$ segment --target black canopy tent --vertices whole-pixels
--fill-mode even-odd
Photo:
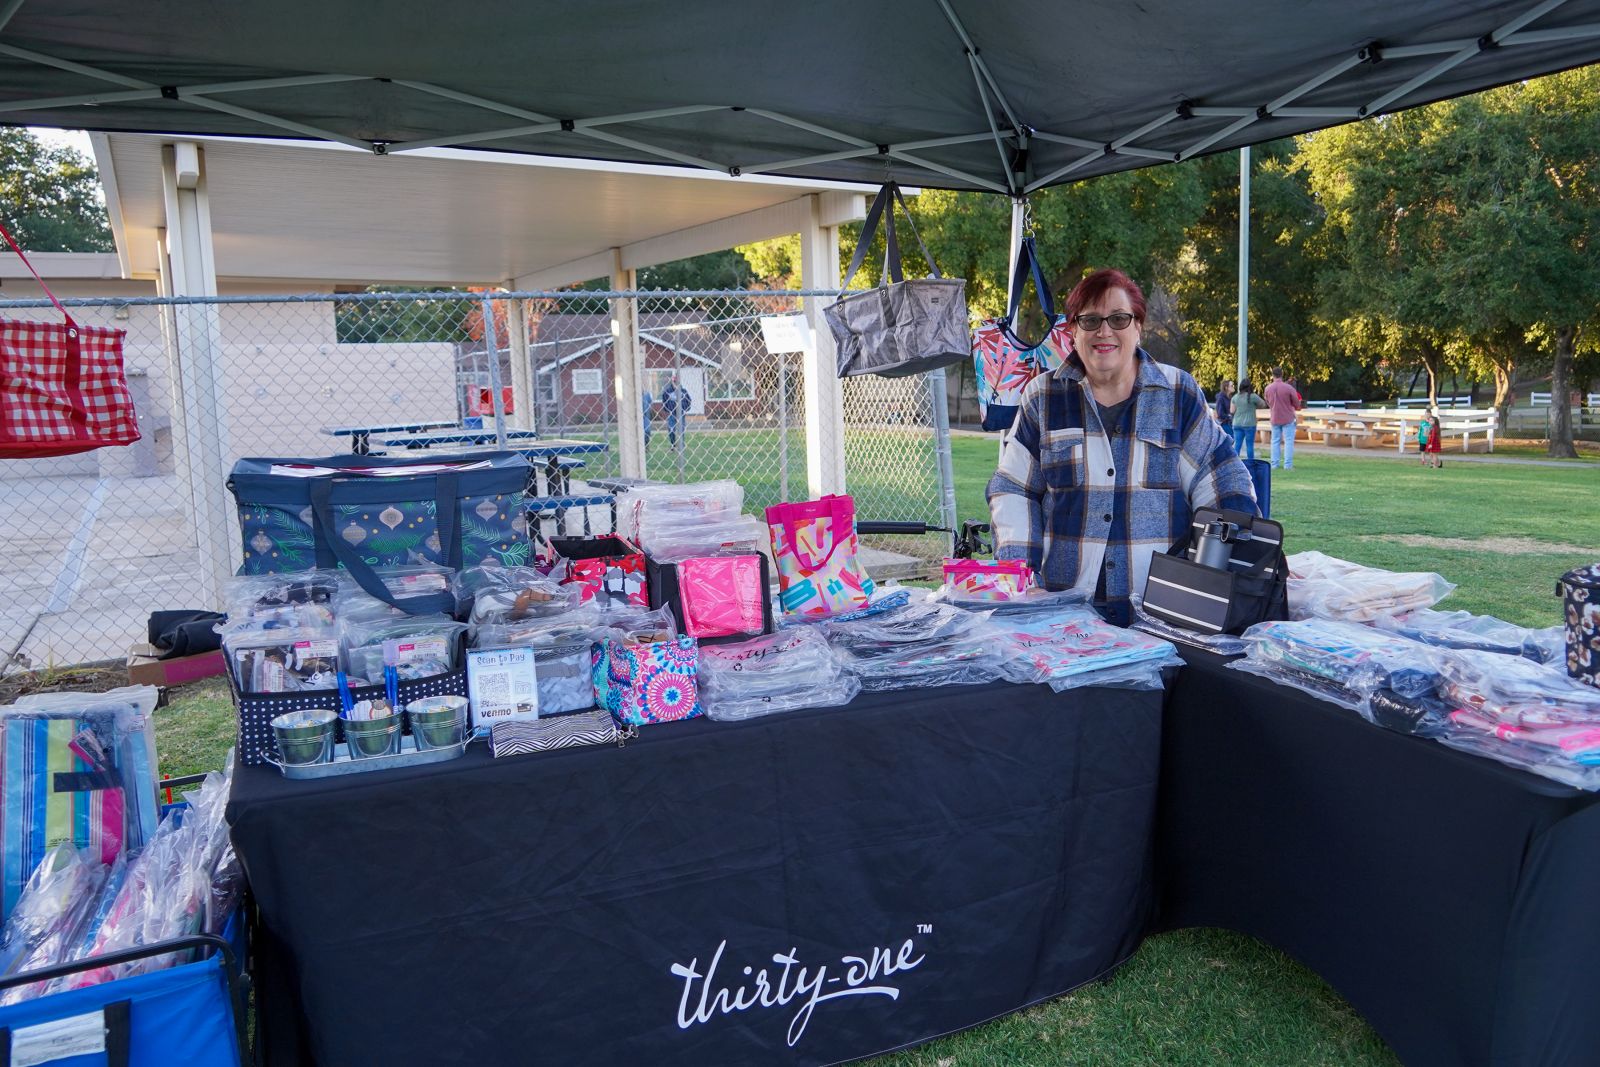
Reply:
[[[449,13],[424,0],[370,4],[305,0],[251,6],[180,0],[130,7],[116,0],[0,1],[0,122],[165,133],[318,137],[388,154],[441,145],[874,182],[889,168],[907,184],[1013,193],[1251,144],[1600,60],[1600,0],[1439,0],[1261,4],[1244,0],[1150,0],[1137,4],[920,0],[914,4],[831,0],[782,6],[726,0],[674,5],[601,0],[559,5],[493,0]]]

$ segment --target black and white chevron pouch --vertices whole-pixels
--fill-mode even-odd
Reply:
[[[497,722],[491,727],[491,748],[494,757],[539,752],[576,746],[614,743],[619,744],[635,734],[631,726],[625,730],[619,728],[608,711],[597,708],[588,711],[544,719]]]

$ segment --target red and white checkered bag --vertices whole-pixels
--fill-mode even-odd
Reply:
[[[129,445],[141,437],[125,377],[122,354],[125,330],[79,326],[46,286],[45,292],[67,320],[62,324],[0,320],[0,458],[40,458],[72,454],[107,446]],[[8,231],[0,225],[0,232],[40,283],[44,284]]]

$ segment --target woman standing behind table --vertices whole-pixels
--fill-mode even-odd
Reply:
[[[1203,392],[1187,372],[1157,362],[1139,346],[1147,304],[1140,288],[1120,270],[1101,270],[1087,276],[1067,297],[1066,312],[1073,327],[1073,351],[1058,368],[1034,379],[1025,389],[1013,429],[987,491],[997,559],[1025,560],[1048,590],[1076,589],[1092,597],[1095,608],[1111,623],[1127,626],[1131,620],[1130,594],[1142,594],[1151,556],[1188,535],[1194,509],[1205,506],[1256,513],[1251,477],[1214,420]]]
[[[1253,383],[1248,379],[1241,381],[1238,394],[1233,398],[1232,435],[1236,453],[1243,458],[1253,461],[1255,440],[1258,423],[1257,412],[1268,407],[1266,400],[1254,391]]]

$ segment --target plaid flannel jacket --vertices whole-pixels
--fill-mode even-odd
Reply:
[[[1193,510],[1206,505],[1256,513],[1252,478],[1234,450],[1229,434],[1211,418],[1205,396],[1188,372],[1157,362],[1140,348],[1132,412],[1123,420],[1124,433],[1106,434],[1080,362],[1075,358],[1031,382],[1023,396],[1013,432],[987,490],[997,559],[1026,559],[1047,589],[1077,588],[1092,596],[1103,571],[1107,602],[1142,593],[1150,558],[1187,535]]]

